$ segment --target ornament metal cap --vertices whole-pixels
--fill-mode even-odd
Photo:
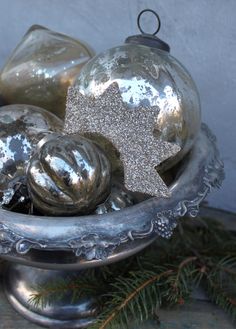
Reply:
[[[130,44],[137,44],[159,49],[169,52],[170,52],[170,46],[165,42],[157,37],[156,38],[156,34],[159,32],[161,25],[161,21],[159,16],[154,10],[148,9],[143,9],[139,14],[137,18],[137,24],[141,34],[137,35],[129,36],[125,41],[125,43]],[[141,17],[145,12],[150,12],[156,16],[157,20],[157,27],[154,33],[150,34],[145,32],[141,26],[141,25],[140,21]]]

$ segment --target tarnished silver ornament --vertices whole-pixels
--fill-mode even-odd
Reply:
[[[30,160],[27,172],[27,182],[29,193],[35,208],[45,215],[51,215],[56,216],[80,214],[91,213],[97,205],[105,200],[110,192],[110,182],[111,178],[110,169],[110,164],[102,150],[92,142],[82,136],[76,135],[67,136],[61,135],[52,136],[42,145]]]
[[[16,186],[20,184],[24,184],[25,170],[33,150],[39,141],[46,135],[52,132],[58,132],[62,130],[62,121],[49,112],[41,108],[29,105],[10,105],[6,106],[0,107],[0,180],[1,204],[7,204],[11,201]]]
[[[95,213],[100,215],[111,212],[116,211],[118,211],[124,208],[131,206],[135,204],[135,199],[133,195],[133,194],[126,190],[119,184],[114,184],[112,187],[111,192],[109,196],[105,201],[105,202],[97,206]]]
[[[97,98],[102,95],[107,88],[115,82],[117,83],[123,100],[126,105],[127,109],[135,109],[141,106],[151,107],[155,106],[159,108],[159,112],[155,120],[154,134],[162,141],[175,143],[181,148],[180,152],[176,155],[168,159],[158,167],[158,171],[164,171],[172,167],[183,158],[186,153],[191,149],[199,131],[201,121],[200,104],[198,92],[194,82],[187,70],[182,65],[179,61],[169,54],[169,46],[155,36],[146,34],[142,34],[135,36],[129,37],[125,44],[105,51],[92,59],[83,67],[74,84],[83,95]],[[120,168],[121,164],[119,157],[116,157],[113,162],[113,167],[115,170]]]

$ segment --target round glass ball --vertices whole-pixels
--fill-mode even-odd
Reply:
[[[13,105],[9,105],[0,107],[0,189],[2,192],[14,187],[18,182],[23,182],[24,180],[26,167],[32,153],[36,146],[43,137],[52,132],[60,132],[63,127],[63,122],[53,114],[41,108],[30,105],[17,104]]]
[[[141,45],[129,44],[124,45],[109,49],[90,60],[82,69],[74,83],[82,94],[97,97],[101,95],[108,87],[112,83],[117,82],[124,102],[128,108],[134,108],[140,106],[159,106],[159,113],[156,119],[154,134],[158,139],[178,144],[182,149],[176,156],[165,161],[158,168],[159,171],[164,171],[170,168],[183,158],[186,153],[190,150],[200,129],[201,116],[199,96],[194,82],[187,70],[182,65],[182,64],[166,51]],[[115,164],[113,160],[113,168],[117,169],[120,165],[118,157]]]
[[[42,107],[52,112],[63,119],[65,113],[67,89],[71,84],[80,71],[82,66],[90,59],[94,56],[94,52],[89,47],[80,41],[38,25],[33,25],[24,36],[5,64],[0,73],[0,89],[4,102],[11,104],[19,103],[24,104],[30,104]]]
[[[110,164],[102,150],[93,142],[77,134],[75,135],[53,135],[49,136],[49,140],[44,142],[30,159],[27,169],[27,185],[32,202],[36,209],[45,215],[60,216],[66,216],[78,214],[87,214],[92,213],[95,207],[106,199],[110,191],[110,184],[111,180],[110,169]]]

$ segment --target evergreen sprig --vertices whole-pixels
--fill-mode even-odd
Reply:
[[[229,313],[234,320],[236,320],[236,257],[226,257],[212,265],[212,269],[207,275],[207,280],[205,280],[205,283],[209,298],[228,313]]]
[[[96,291],[101,310],[96,323],[92,324],[91,329],[103,329],[128,328],[130,321],[139,323],[150,317],[155,315],[156,311],[163,306],[182,305],[191,297],[192,289],[200,284],[205,286],[210,299],[230,314],[236,320],[236,237],[233,233],[226,230],[220,223],[208,218],[195,220],[186,218],[180,222],[177,230],[170,240],[159,239],[150,247],[139,254],[121,262],[94,270],[87,271],[83,278],[79,277],[61,282],[49,282],[42,287],[36,287],[37,293],[31,297],[31,302],[41,307],[61,298],[66,294],[71,294],[72,302],[84,295],[93,295]]]

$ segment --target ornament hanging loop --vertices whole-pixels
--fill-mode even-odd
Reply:
[[[159,16],[154,10],[150,9],[145,9],[143,10],[139,13],[139,14],[137,18],[137,24],[139,29],[142,34],[150,34],[150,33],[147,33],[142,29],[141,24],[141,17],[144,13],[149,12],[151,13],[156,17],[157,21],[157,27],[155,31],[153,32],[155,33],[151,33],[151,35],[156,35],[159,31],[161,27],[161,21]]]

